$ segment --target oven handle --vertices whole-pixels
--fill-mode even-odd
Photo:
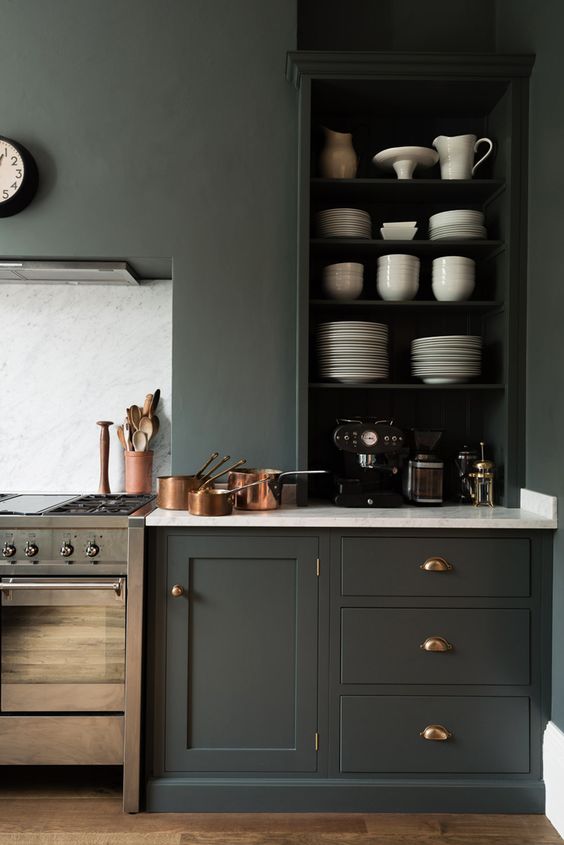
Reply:
[[[116,581],[78,581],[74,582],[56,581],[34,581],[22,582],[2,581],[0,585],[0,592],[9,593],[14,590],[113,590],[117,596],[121,596],[124,590],[125,579],[120,578]]]

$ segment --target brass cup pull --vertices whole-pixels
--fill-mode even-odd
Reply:
[[[425,562],[420,565],[420,569],[430,572],[438,572],[451,571],[455,567],[442,557],[430,557]]]
[[[185,592],[184,587],[178,584],[175,584],[171,589],[171,596],[175,598],[181,597]]]
[[[420,644],[420,648],[428,652],[446,652],[453,649],[453,645],[444,638],[439,636],[434,636],[432,637],[428,637],[424,642]]]
[[[430,724],[419,734],[423,739],[431,741],[446,741],[454,735],[442,725],[434,724]]]

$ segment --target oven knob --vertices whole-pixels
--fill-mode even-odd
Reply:
[[[34,557],[38,555],[39,549],[36,543],[27,542],[24,551],[25,556],[29,558]]]
[[[70,542],[64,541],[60,549],[60,555],[63,557],[69,557],[74,553],[74,548]]]
[[[13,557],[16,553],[16,546],[11,543],[5,542],[2,551],[2,556],[5,558],[9,558]]]
[[[91,558],[95,557],[99,554],[100,550],[99,546],[94,542],[89,541],[85,549],[85,553],[87,557]]]

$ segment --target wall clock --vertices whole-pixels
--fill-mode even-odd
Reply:
[[[4,137],[0,136],[0,217],[11,216],[20,212],[30,203],[37,190],[38,182],[38,172],[36,164],[30,152],[20,143]]]

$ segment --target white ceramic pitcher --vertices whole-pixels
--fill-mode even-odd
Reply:
[[[488,138],[477,139],[476,135],[467,134],[456,136],[439,136],[432,142],[439,155],[442,179],[470,179],[479,165],[490,155],[493,149],[493,142]],[[473,165],[474,155],[477,151],[479,146],[485,142],[489,148],[485,154]]]

